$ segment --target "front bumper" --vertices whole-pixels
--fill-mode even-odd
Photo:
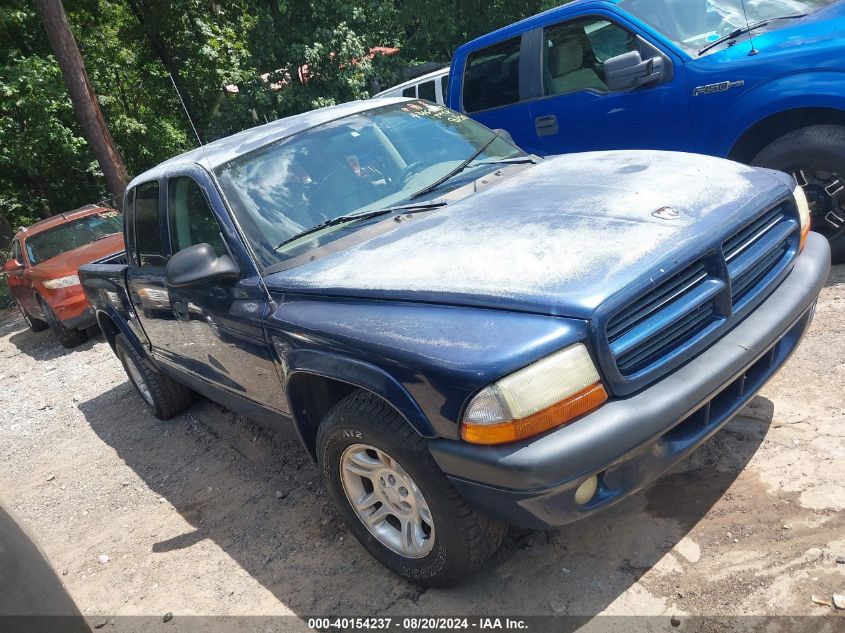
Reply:
[[[577,520],[609,506],[644,487],[700,446],[748,403],[794,351],[812,319],[816,299],[830,271],[830,251],[826,239],[811,232],[804,250],[796,259],[792,271],[771,295],[737,326],[700,355],[660,381],[630,397],[612,400],[577,422],[524,442],[501,446],[480,446],[454,440],[438,439],[430,441],[431,454],[462,495],[485,513],[531,529],[550,529]],[[598,491],[584,506],[576,503],[573,496],[578,486],[594,474],[598,477]]]
[[[76,329],[84,329],[96,325],[96,318],[92,308],[80,286],[74,286],[69,288],[61,289],[45,293],[45,298],[49,304],[52,311],[65,327]]]

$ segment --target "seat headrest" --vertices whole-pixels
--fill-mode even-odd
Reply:
[[[570,33],[561,41],[556,42],[554,46],[549,52],[549,70],[552,75],[558,77],[582,68],[584,57],[584,52],[582,42],[575,32]]]

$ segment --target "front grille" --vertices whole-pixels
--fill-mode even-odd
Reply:
[[[704,261],[697,261],[641,296],[610,320],[607,327],[608,340],[620,373],[627,376],[641,371],[698,335],[712,323],[715,316],[713,297],[718,289],[717,285],[707,283],[708,277]]]
[[[735,309],[742,306],[764,286],[767,279],[779,265],[786,265],[787,257],[795,240],[799,225],[789,216],[787,203],[782,203],[739,231],[723,243],[723,252],[727,263],[732,290],[732,303]]]
[[[710,252],[631,300],[627,305],[610,317],[605,330],[610,352],[622,381],[633,386],[655,376],[659,368],[668,366],[670,361],[683,362],[685,353],[694,353],[704,347],[711,336],[723,329],[732,316],[766,291],[786,268],[796,253],[800,228],[793,202],[786,200],[773,207],[741,228],[721,243],[712,244]],[[726,268],[728,279],[722,273]]]

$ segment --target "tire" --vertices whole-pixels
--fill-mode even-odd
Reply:
[[[317,457],[330,497],[349,529],[362,545],[381,563],[399,576],[425,586],[442,587],[452,586],[477,570],[501,544],[508,526],[483,515],[459,495],[430,455],[426,443],[391,406],[369,392],[355,391],[337,404],[327,415],[319,427],[317,435]],[[373,516],[385,517],[372,528],[365,526],[364,519]],[[354,508],[350,498],[365,499],[360,511]],[[365,476],[347,469],[344,465],[369,471]],[[411,533],[416,537],[403,541],[402,533]],[[413,528],[407,532],[399,528],[410,523]]]
[[[784,135],[767,146],[751,161],[752,165],[776,169],[792,174],[804,188],[811,205],[813,230],[823,234],[830,241],[833,263],[845,263],[845,126],[833,125],[815,125],[798,129]]]
[[[30,330],[34,332],[41,332],[49,328],[49,326],[46,322],[31,316],[16,300],[15,303],[23,318]]]
[[[123,366],[129,380],[147,407],[156,418],[167,420],[187,408],[193,402],[193,392],[184,386],[159,371],[143,357],[129,343],[123,334],[117,334],[115,341],[115,351]]]
[[[44,301],[40,300],[43,312],[47,320],[50,330],[62,346],[69,349],[80,345],[88,340],[87,332],[68,327],[63,324],[54,313],[48,304]]]

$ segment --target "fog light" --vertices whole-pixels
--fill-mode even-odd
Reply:
[[[598,484],[597,476],[594,475],[583,482],[577,489],[575,493],[575,500],[577,504],[584,505],[594,497]]]

